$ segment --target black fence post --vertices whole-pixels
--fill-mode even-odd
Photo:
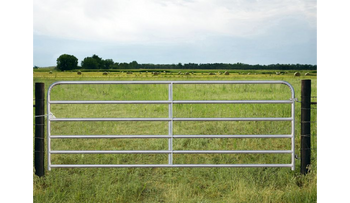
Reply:
[[[45,172],[44,167],[44,152],[45,154],[44,145],[44,133],[45,127],[44,129],[45,115],[45,92],[44,83],[35,83],[35,154],[34,158],[35,170],[35,174],[39,176],[40,177],[44,176]]]
[[[311,138],[310,123],[311,113],[310,115],[311,105],[311,80],[302,80],[301,83],[301,170],[301,174],[306,174],[309,172],[308,167],[310,165],[311,161]]]

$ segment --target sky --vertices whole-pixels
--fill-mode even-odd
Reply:
[[[113,0],[33,0],[33,65],[41,67],[56,65],[56,59],[62,54],[68,54],[76,56],[79,61],[79,65],[84,58],[95,54],[104,59],[112,59],[116,62],[131,62],[161,64],[194,63],[230,63],[265,64],[317,64],[317,25],[316,0]]]

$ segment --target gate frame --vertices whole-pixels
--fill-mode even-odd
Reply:
[[[290,167],[293,171],[295,168],[295,102],[296,101],[294,89],[291,84],[285,81],[59,81],[50,85],[47,94],[47,116],[50,115],[50,104],[169,104],[169,118],[52,118],[48,116],[47,121],[47,158],[49,171],[53,168],[116,168],[139,167]],[[142,100],[132,101],[121,101],[112,100],[106,101],[70,101],[66,100],[62,101],[59,100],[51,101],[51,91],[53,87],[65,84],[168,84],[168,100],[140,101]],[[173,84],[283,84],[288,86],[291,91],[291,98],[288,100],[173,100]],[[291,135],[173,135],[173,121],[291,121]],[[54,122],[69,121],[169,121],[168,135],[51,135],[51,128],[50,124],[53,120]],[[291,104],[291,117],[286,117],[278,118],[274,117],[262,118],[173,118],[173,104]],[[127,150],[117,151],[87,151],[83,150],[79,151],[64,151],[66,150],[55,151],[51,150],[51,139],[77,139],[80,138],[106,139],[111,138],[168,138],[168,150],[125,151]],[[196,150],[173,150],[172,143],[174,138],[291,138],[291,150]],[[73,164],[55,165],[51,164],[51,154],[168,154],[168,164],[129,164],[125,165],[115,164]],[[173,164],[173,154],[291,154],[291,164]]]

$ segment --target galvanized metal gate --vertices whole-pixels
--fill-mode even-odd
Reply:
[[[54,83],[49,87],[47,97],[47,106],[48,116],[50,113],[50,105],[53,104],[168,104],[169,114],[167,118],[58,118],[48,117],[47,137],[48,171],[52,168],[65,168],[72,167],[81,168],[104,167],[290,167],[293,171],[295,167],[294,156],[295,158],[295,134],[294,130],[295,122],[295,94],[292,85],[284,81],[61,81]],[[146,84],[168,84],[168,100],[144,101],[58,101],[60,100],[51,101],[51,90],[58,85],[66,85],[69,84]],[[291,93],[291,97],[286,100],[189,100],[173,100],[173,90],[174,84],[283,84],[289,86]],[[173,129],[174,121],[291,121],[291,129],[290,134],[284,135],[173,135]],[[173,116],[173,104],[291,104],[291,113],[290,117],[276,118],[278,117],[252,118],[179,118]],[[51,122],[73,122],[75,121],[168,121],[168,135],[74,135],[51,135]],[[79,138],[109,139],[112,138],[159,138],[168,139],[168,150],[124,151],[83,151],[51,150],[51,139],[77,139]],[[292,141],[290,150],[195,150],[173,150],[173,139],[180,139],[183,138],[288,138]],[[134,164],[130,165],[104,164],[51,164],[51,154],[168,154],[168,164]],[[291,154],[291,161],[289,164],[173,164],[173,154]]]

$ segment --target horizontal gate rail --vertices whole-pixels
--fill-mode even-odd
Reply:
[[[61,151],[50,151],[51,154],[172,154],[170,153],[177,154],[281,154],[292,153],[292,151],[290,150],[175,150],[171,151],[167,150],[131,150],[133,151],[127,150],[121,150],[103,151],[99,150],[99,151],[92,150],[86,151],[85,150],[73,151],[59,150]]]
[[[243,167],[248,168],[269,167],[283,167],[292,168],[295,166],[292,164],[171,164],[173,165],[166,164],[133,164],[127,165],[105,164],[89,164],[87,165],[69,164],[63,165],[65,164],[59,165],[50,165],[50,168],[189,168],[187,167],[196,168],[223,168],[221,167],[230,168],[239,168]]]
[[[294,102],[290,100],[223,100],[225,101],[219,100],[187,100],[169,101],[161,100],[151,101],[153,100],[147,101],[149,100],[141,101],[131,101],[125,100],[127,101],[52,101],[49,103],[54,104],[172,104],[170,103],[177,104],[290,104]]]
[[[48,115],[50,115],[50,105],[53,104],[164,104],[168,105],[169,113],[169,117],[157,118],[57,118],[49,116],[47,120],[48,124],[47,130],[48,134],[47,142],[48,146],[48,171],[52,168],[108,168],[112,167],[116,168],[139,167],[288,167],[294,170],[295,166],[295,134],[294,130],[295,122],[295,93],[293,88],[288,82],[282,81],[61,81],[52,84],[48,90],[47,99]],[[72,85],[77,84],[168,84],[168,100],[127,100],[119,101],[115,100],[107,101],[93,101],[87,100],[61,101],[59,100],[51,101],[51,90],[58,85],[66,85],[68,84]],[[288,86],[291,92],[291,97],[287,100],[173,100],[173,90],[174,84],[271,84],[283,84]],[[291,122],[291,134],[267,135],[173,135],[173,121],[287,121]],[[173,104],[291,104],[291,117],[267,117],[261,118],[257,117],[249,118],[220,118],[181,118],[173,116]],[[168,135],[51,135],[51,122],[76,122],[78,121],[86,122],[103,121],[153,121],[168,122]],[[173,150],[173,139],[180,139],[182,138],[287,138],[291,139],[291,150]],[[94,150],[51,150],[51,139],[139,139],[151,138],[162,139],[168,139],[168,150]],[[291,154],[291,164],[173,164],[173,154]],[[77,164],[51,164],[51,154],[168,154],[168,164]]]
[[[129,138],[181,138],[291,138],[294,136],[290,135],[175,135],[171,136],[167,135],[51,135],[51,139],[80,139],[78,138],[85,139],[97,139],[102,138],[100,139],[113,138],[118,138],[122,139]]]
[[[286,118],[52,118],[49,120],[54,121],[291,121],[294,119],[292,118],[284,117]]]

